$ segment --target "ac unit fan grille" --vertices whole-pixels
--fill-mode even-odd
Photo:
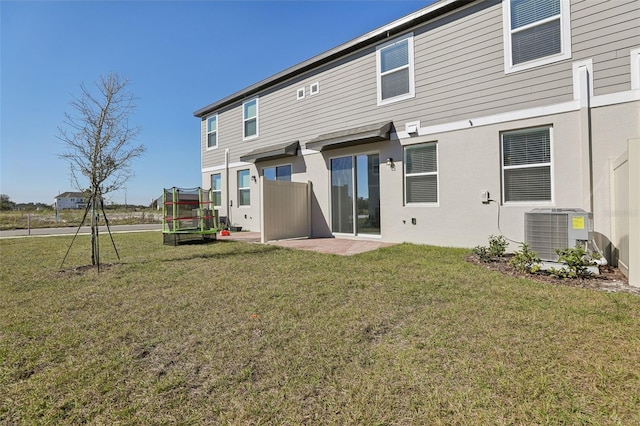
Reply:
[[[541,259],[545,260],[558,261],[558,256],[555,250],[559,248],[564,248],[568,247],[568,216],[556,214],[527,214],[527,218],[525,226],[525,239],[530,249],[536,252]]]

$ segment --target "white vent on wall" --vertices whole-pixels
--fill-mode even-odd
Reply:
[[[298,89],[297,90],[297,100],[299,100],[305,98],[305,88],[303,87]]]
[[[319,93],[319,82],[316,82],[310,85],[310,95],[314,95],[318,93]]]
[[[575,247],[579,243],[591,241],[592,235],[592,214],[578,208],[539,208],[525,213],[525,241],[531,250],[535,251],[541,260],[552,261],[558,261],[558,256],[555,250]]]
[[[420,126],[420,121],[412,121],[414,122],[409,122],[405,123],[405,131],[411,136],[419,135],[418,134]]]

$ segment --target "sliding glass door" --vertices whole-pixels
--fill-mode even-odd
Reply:
[[[353,158],[349,156],[347,157],[336,158],[331,160],[331,199],[332,221],[332,232],[337,233],[347,233],[354,234],[353,211],[354,200],[353,195]]]
[[[331,159],[331,200],[332,232],[356,235],[361,234],[380,235],[380,200],[379,177],[379,154],[366,154],[354,156],[348,156]]]

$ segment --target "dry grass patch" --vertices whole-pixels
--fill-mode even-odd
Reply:
[[[76,228],[81,224],[86,209],[64,209],[57,213],[53,210],[29,211],[0,211],[0,230],[48,228],[69,227]],[[143,224],[162,223],[162,212],[150,209],[142,210],[113,210],[106,207],[107,218],[111,226],[116,225]],[[90,225],[90,213],[86,218],[85,225]],[[104,219],[101,212],[100,224],[104,225]]]
[[[0,423],[35,424],[168,424],[559,424],[638,424],[640,379],[640,296],[555,286],[505,276],[464,261],[468,251],[403,244],[348,258],[253,244],[227,242],[205,245],[163,246],[158,233],[115,234],[122,261],[101,272],[61,273],[57,270],[70,238],[1,240],[0,351]],[[86,264],[88,241],[83,237],[75,244],[68,261],[71,268]],[[116,262],[106,247],[100,253],[105,262]]]

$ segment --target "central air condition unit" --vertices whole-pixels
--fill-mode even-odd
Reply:
[[[539,208],[525,213],[525,241],[531,250],[535,251],[541,260],[552,261],[557,261],[559,256],[554,250],[572,248],[581,243],[590,241],[592,237],[592,214],[578,208]]]

